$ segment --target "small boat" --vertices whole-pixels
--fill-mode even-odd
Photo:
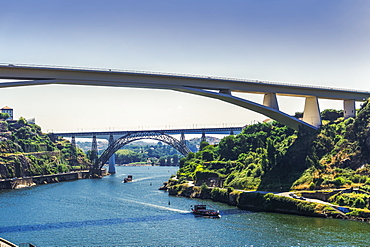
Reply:
[[[133,181],[132,180],[132,175],[128,175],[126,179],[125,177],[123,182],[125,183]]]
[[[208,209],[206,205],[193,205],[195,206],[191,206],[192,213],[196,216],[201,216],[210,217],[219,218],[220,216],[220,214],[218,210]]]

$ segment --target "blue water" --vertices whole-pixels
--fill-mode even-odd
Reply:
[[[0,191],[0,236],[16,244],[31,242],[37,246],[252,246],[339,246],[368,246],[368,239],[370,231],[370,224],[366,223],[332,219],[325,219],[269,213],[257,213],[239,210],[237,208],[214,202],[168,196],[168,193],[157,190],[171,175],[176,173],[177,167],[117,167],[117,174],[99,179],[91,179],[44,185],[17,190]],[[195,217],[188,211],[191,204],[204,203],[220,210],[222,215],[221,219],[214,219]],[[134,181],[130,183],[121,183],[128,174],[133,175]]]

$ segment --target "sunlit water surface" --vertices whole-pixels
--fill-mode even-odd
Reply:
[[[37,186],[25,189],[0,191],[0,236],[17,244],[30,242],[37,246],[176,246],[324,246],[368,246],[368,239],[370,232],[370,225],[366,223],[331,219],[314,218],[270,213],[257,213],[239,210],[235,207],[228,206],[220,203],[170,196],[165,192],[157,190],[176,171],[177,167],[117,167],[117,174],[99,179],[90,179]],[[220,210],[222,215],[221,219],[214,219],[195,217],[189,212],[190,204],[204,203]],[[121,182],[128,175],[133,175],[134,181],[130,183]]]

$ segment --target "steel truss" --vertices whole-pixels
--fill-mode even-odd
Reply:
[[[129,133],[116,140],[108,146],[108,147],[96,161],[94,164],[95,168],[101,169],[103,166],[115,152],[124,146],[134,141],[142,139],[152,139],[156,140],[161,141],[173,147],[182,154],[186,156],[186,155],[192,151],[188,148],[185,144],[171,136],[159,131],[139,131],[137,132]]]

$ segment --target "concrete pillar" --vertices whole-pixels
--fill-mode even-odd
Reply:
[[[306,97],[304,110],[303,115],[303,121],[316,127],[320,127],[321,125],[321,119],[319,106],[318,102],[318,98],[315,96],[308,96],[310,97]]]
[[[185,134],[186,133],[182,132],[180,138],[180,143],[185,146],[186,144]]]
[[[75,137],[76,136],[72,135],[71,143],[72,149],[72,159],[76,161],[72,161],[74,162],[77,161],[77,151]]]
[[[205,132],[202,132],[201,141],[201,142],[205,142],[206,140]]]
[[[109,167],[108,172],[112,174],[115,173],[116,173],[115,164],[115,154],[113,154],[109,159]],[[114,136],[112,135],[110,135],[109,140],[109,146],[113,144],[114,142]]]
[[[351,117],[355,117],[356,116],[355,101],[356,100],[344,100],[344,118],[346,119]]]
[[[279,108],[276,95],[275,93],[268,93],[264,95],[263,105],[274,109],[279,110]]]
[[[94,133],[92,141],[91,158],[91,160],[93,164],[94,165],[97,160],[98,156],[98,152],[97,143],[96,135]]]
[[[72,135],[71,142],[72,147],[75,149],[76,149],[76,144],[75,137],[76,136]]]

